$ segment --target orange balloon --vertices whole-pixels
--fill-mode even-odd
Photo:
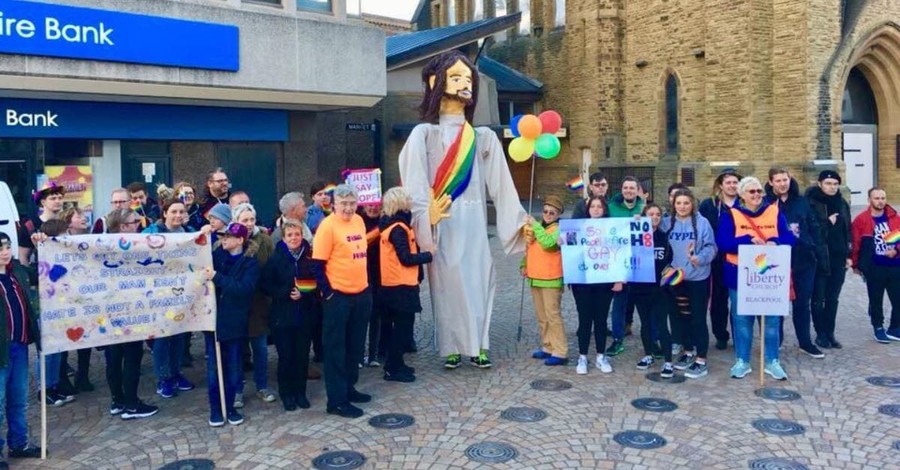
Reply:
[[[518,123],[518,128],[520,136],[529,139],[535,139],[542,133],[542,124],[539,118],[534,115],[530,114],[522,117]]]

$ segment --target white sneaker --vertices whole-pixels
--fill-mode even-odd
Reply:
[[[579,356],[579,357],[576,369],[576,373],[579,375],[586,375],[588,372],[588,358],[584,355]]]
[[[598,354],[595,363],[596,367],[601,370],[602,373],[611,373],[613,370],[609,362],[608,357],[602,354]]]

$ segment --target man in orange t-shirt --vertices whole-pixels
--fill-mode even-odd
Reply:
[[[324,359],[324,375],[327,398],[327,413],[350,418],[355,418],[363,415],[363,411],[352,403],[365,403],[371,401],[371,395],[358,392],[355,388],[359,373],[358,366],[363,358],[367,327],[372,306],[372,299],[367,278],[367,242],[364,222],[357,212],[357,192],[352,186],[344,184],[336,187],[334,191],[334,211],[320,223],[314,238],[313,249],[314,268],[318,287],[323,297],[323,348],[326,352]]]

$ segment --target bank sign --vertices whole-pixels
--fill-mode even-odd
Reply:
[[[228,71],[237,71],[239,67],[239,31],[236,26],[200,22],[86,8],[16,0],[0,0],[0,53],[118,62]]]

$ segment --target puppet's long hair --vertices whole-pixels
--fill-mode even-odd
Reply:
[[[479,78],[477,69],[471,61],[463,54],[457,51],[449,51],[433,58],[422,70],[422,78],[425,90],[422,102],[419,107],[420,116],[423,121],[431,123],[437,123],[439,118],[440,104],[446,85],[446,71],[458,61],[462,61],[472,72],[472,101],[465,109],[465,117],[468,122],[472,122],[479,92]],[[432,76],[436,77],[433,88],[429,85],[429,81]]]

